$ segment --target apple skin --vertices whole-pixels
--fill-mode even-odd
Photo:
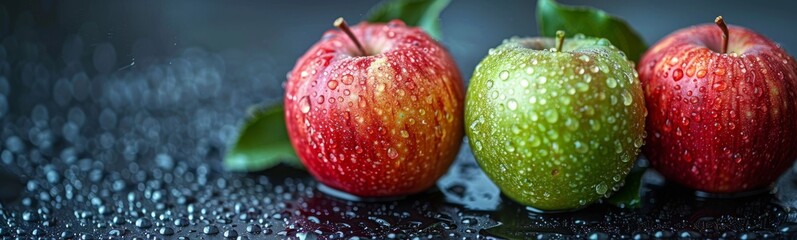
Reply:
[[[488,176],[504,194],[515,201],[538,210],[557,211],[578,209],[609,195],[618,189],[633,165],[644,139],[645,108],[643,92],[634,67],[608,40],[591,38],[566,39],[561,52],[553,52],[554,38],[514,38],[491,50],[476,68],[467,91],[465,116],[466,132],[476,160]]]
[[[653,166],[668,179],[693,189],[713,193],[734,193],[765,188],[791,166],[797,157],[797,68],[794,59],[772,41],[746,28],[729,26],[728,54],[719,53],[722,43],[722,32],[716,25],[706,24],[677,31],[661,40],[644,54],[638,66],[640,79],[643,83],[649,115],[647,121],[648,138],[644,152]]]
[[[445,48],[419,28],[408,27],[398,19],[385,24],[361,23],[350,28],[371,56],[361,56],[353,42],[341,30],[330,30],[298,60],[294,69],[289,73],[284,100],[286,123],[291,142],[302,162],[316,179],[330,187],[363,197],[384,197],[405,195],[420,192],[434,185],[437,179],[445,173],[459,150],[463,136],[464,84],[454,61]]]

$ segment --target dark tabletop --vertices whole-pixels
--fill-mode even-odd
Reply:
[[[236,134],[249,105],[281,101],[283,80],[297,58],[341,15],[354,24],[373,5],[372,1],[258,1],[40,1],[9,1],[0,3],[0,208],[0,238],[225,238],[425,238],[543,238],[573,236],[584,238],[655,237],[794,237],[797,231],[797,167],[791,169],[767,192],[743,198],[720,199],[699,197],[687,189],[665,182],[653,169],[644,174],[642,205],[639,209],[622,208],[602,202],[572,213],[536,214],[504,197],[481,171],[465,142],[455,163],[433,190],[399,199],[376,201],[348,201],[329,195],[305,171],[283,166],[256,173],[231,173],[221,166],[222,157]],[[730,23],[752,28],[780,43],[790,53],[797,52],[797,33],[789,27],[796,19],[794,2],[726,1],[649,1],[619,2],[563,1],[570,4],[591,4],[627,19],[650,44],[673,30],[699,23],[708,23],[721,14]],[[535,35],[534,1],[456,1],[442,14],[443,40],[457,61],[466,80],[479,60],[505,37]]]

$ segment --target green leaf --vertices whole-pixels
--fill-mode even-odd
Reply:
[[[537,20],[539,28],[539,33],[544,36],[554,37],[557,30],[565,30],[569,36],[579,33],[588,36],[606,38],[615,46],[626,54],[629,60],[637,62],[647,47],[644,41],[637,32],[632,29],[625,21],[617,17],[610,15],[603,11],[598,9],[586,7],[574,7],[557,4],[554,0],[539,0],[537,7]]]
[[[639,208],[641,201],[641,194],[642,178],[645,172],[646,172],[646,168],[635,168],[626,177],[624,186],[622,187],[610,197],[607,201],[612,204],[619,207],[624,208]]]
[[[381,3],[370,10],[366,18],[368,22],[388,22],[394,19],[400,19],[410,26],[417,26],[423,29],[432,37],[439,40],[441,37],[441,33],[439,20],[439,16],[443,9],[449,4],[450,0],[389,0]]]
[[[268,169],[282,162],[297,167],[302,167],[301,163],[298,159],[292,146],[288,135],[285,122],[283,105],[281,103],[262,109],[252,111],[251,116],[242,127],[237,140],[230,150],[227,153],[223,163],[228,170],[237,171],[256,171]]]

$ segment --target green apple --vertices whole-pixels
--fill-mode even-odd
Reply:
[[[603,197],[607,197],[621,186],[644,142],[645,105],[643,92],[632,62],[606,39],[577,36],[571,39],[564,39],[564,32],[559,32],[557,38],[512,38],[490,51],[488,56],[476,67],[466,95],[465,112],[466,133],[477,161],[487,174],[509,198],[537,210],[554,211],[578,209]]]

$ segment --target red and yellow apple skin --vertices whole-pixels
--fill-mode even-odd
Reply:
[[[284,102],[287,129],[293,146],[302,162],[316,179],[330,187],[363,197],[399,196],[420,192],[434,185],[437,179],[445,173],[459,150],[463,136],[464,84],[453,59],[443,47],[419,28],[408,27],[401,21],[395,20],[385,24],[361,23],[350,28],[369,55],[362,56],[353,42],[340,30],[330,30],[298,60],[294,69],[289,73]]]
[[[645,91],[646,103],[649,113],[646,126],[648,134],[644,152],[654,167],[670,180],[700,191],[716,193],[733,193],[759,189],[767,187],[792,165],[797,156],[797,66],[794,59],[774,42],[746,28],[729,26],[729,40],[727,53],[721,53],[723,32],[715,25],[707,24],[684,29],[671,34],[652,47],[641,59],[637,69]]]

